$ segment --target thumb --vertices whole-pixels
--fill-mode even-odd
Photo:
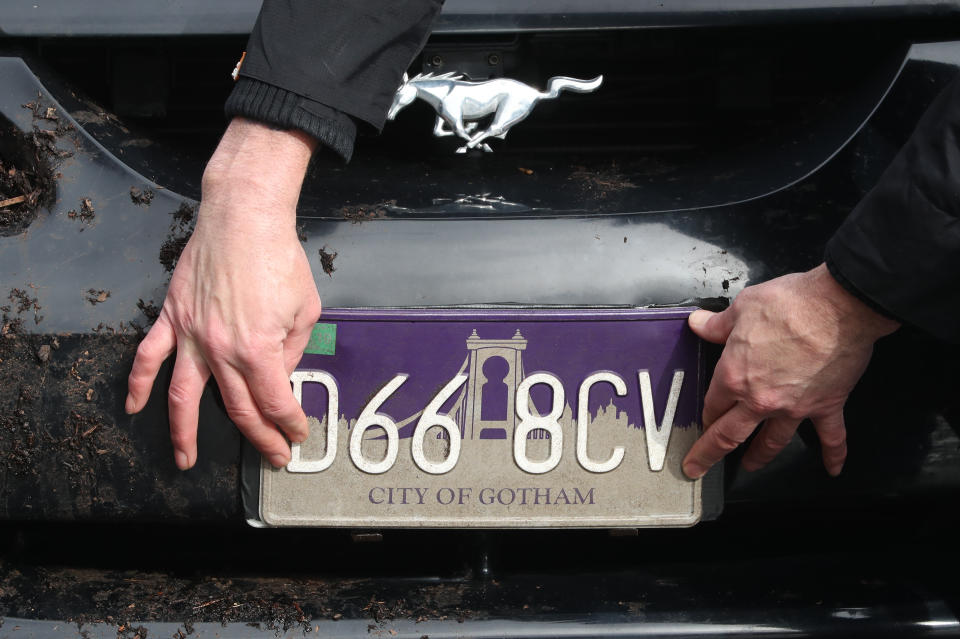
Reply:
[[[719,313],[715,313],[699,308],[689,315],[688,324],[695,334],[706,341],[719,344],[725,343],[733,327],[733,321],[729,309]]]

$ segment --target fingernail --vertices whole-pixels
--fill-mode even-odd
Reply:
[[[132,396],[128,394],[125,401],[125,412],[128,414],[132,414],[134,411],[134,404]]]
[[[707,469],[704,468],[698,464],[691,462],[683,465],[683,472],[688,479],[694,480],[698,479],[704,475]]]
[[[691,313],[688,318],[688,322],[691,328],[699,329],[704,327],[706,323],[713,314],[712,312],[701,309],[697,309]]]
[[[180,470],[187,470],[189,466],[188,458],[185,452],[181,451],[175,451],[175,462],[177,466]]]
[[[275,467],[280,468],[284,467],[289,461],[289,456],[279,453],[274,455],[269,458],[270,463]]]

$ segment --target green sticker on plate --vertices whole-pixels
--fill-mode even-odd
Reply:
[[[309,341],[305,349],[305,354],[331,355],[335,355],[336,335],[336,324],[318,323],[313,327]]]

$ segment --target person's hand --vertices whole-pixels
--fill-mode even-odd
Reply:
[[[840,473],[846,457],[846,435],[843,416],[844,403],[868,364],[875,340],[898,329],[898,323],[877,313],[841,287],[822,264],[808,273],[788,275],[742,290],[729,309],[715,314],[700,309],[689,316],[689,325],[696,334],[709,342],[726,343],[704,400],[703,423],[705,431],[683,460],[683,471],[689,478],[697,478],[739,445],[763,422],[762,428],[743,457],[742,467],[749,472],[765,466],[788,444],[803,418],[810,418],[822,444],[823,464],[833,477]]]
[[[309,263],[295,231],[295,211],[302,179],[314,145],[312,138],[298,132],[278,131],[246,120],[234,119],[204,173],[202,196],[196,227],[175,268],[161,313],[140,345],[128,381],[127,413],[136,413],[145,406],[161,363],[176,350],[176,358],[168,395],[170,430],[176,465],[185,470],[196,463],[199,402],[210,373],[216,378],[229,417],[258,450],[276,467],[288,463],[291,451],[284,435],[292,441],[304,441],[308,433],[307,419],[291,391],[289,377],[299,360],[322,308]]]

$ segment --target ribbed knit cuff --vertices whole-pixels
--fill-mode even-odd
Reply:
[[[224,106],[226,117],[239,116],[266,123],[280,128],[297,129],[310,135],[348,161],[352,156],[356,135],[356,125],[352,118],[337,110],[281,88],[252,78],[240,76]]]

